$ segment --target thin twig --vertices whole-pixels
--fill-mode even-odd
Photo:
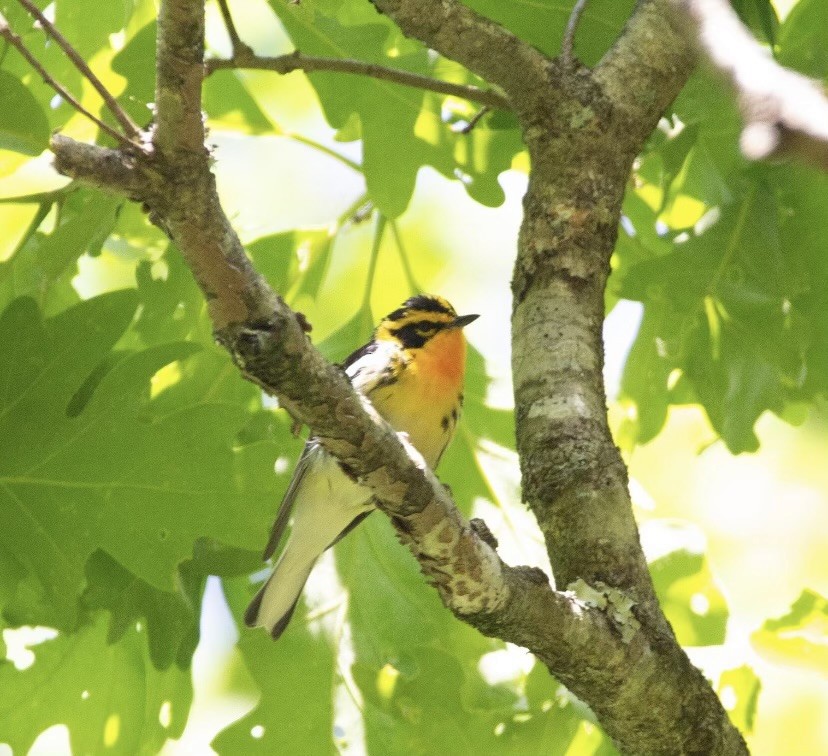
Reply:
[[[298,70],[308,73],[326,71],[362,75],[377,79],[457,97],[477,102],[495,109],[511,110],[510,103],[505,96],[491,89],[485,89],[471,85],[464,85],[438,80],[419,74],[352,59],[309,56],[297,51],[276,57],[268,57],[253,55],[227,59],[211,59],[206,62],[206,71],[208,75],[219,69],[244,69],[267,70],[285,74]]]
[[[229,8],[228,0],[218,0],[218,3],[225,27],[231,42],[231,47],[234,59],[246,59],[254,54],[252,48],[242,41],[238,33]]]
[[[561,49],[561,57],[566,67],[571,68],[574,60],[574,42],[577,29],[582,15],[589,0],[577,0],[571,12],[563,37]]]
[[[127,136],[140,139],[141,129],[124,110],[109,91],[92,71],[80,55],[41,11],[29,0],[18,0],[19,4],[23,6],[40,24],[46,34],[51,36],[78,70],[90,83],[102,98],[107,107],[124,130]]]
[[[464,134],[468,134],[475,128],[485,115],[491,111],[491,107],[484,105],[463,127],[459,129],[459,133]]]
[[[353,225],[359,224],[367,220],[372,214],[375,208],[374,204],[371,200],[367,200],[349,217],[348,222]]]
[[[88,110],[64,87],[52,77],[29,50],[18,35],[14,33],[4,20],[0,20],[0,36],[9,42],[26,60],[41,77],[45,83],[51,87],[62,98],[77,111],[85,116],[97,125],[102,130],[122,145],[126,147],[134,148],[139,146],[104,122]]]
[[[340,215],[335,225],[335,229],[334,233],[338,233],[345,225],[352,222],[353,218],[366,204],[370,204],[373,210],[373,206],[367,194],[362,195],[355,201],[342,213]]]

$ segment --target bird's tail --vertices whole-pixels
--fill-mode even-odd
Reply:
[[[244,616],[246,624],[251,627],[264,626],[275,640],[279,638],[289,623],[318,554],[310,553],[295,548],[291,549],[289,543],[270,576],[251,602]]]

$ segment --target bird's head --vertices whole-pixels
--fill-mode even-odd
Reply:
[[[449,302],[443,298],[435,295],[418,295],[410,298],[383,319],[378,326],[374,335],[375,341],[392,341],[409,351],[426,349],[447,348],[454,342],[464,343],[460,333],[461,329],[478,318],[476,314],[459,316]]]

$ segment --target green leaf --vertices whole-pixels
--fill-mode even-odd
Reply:
[[[258,269],[278,293],[286,294],[296,280],[301,279],[297,290],[291,294],[295,298],[306,295],[315,299],[323,282],[330,262],[332,239],[329,229],[301,229],[261,237],[246,246]]]
[[[537,660],[525,681],[525,694],[529,709],[515,714],[506,723],[502,736],[503,752],[515,756],[531,753],[542,753],[563,756],[580,751],[574,742],[582,729],[584,722],[588,722],[596,731],[600,744],[598,748],[605,748],[607,754],[616,754],[615,750],[608,738],[600,732],[592,712],[553,677],[542,663]]]
[[[71,282],[77,272],[77,260],[85,254],[96,256],[115,225],[123,199],[84,187],[55,198],[57,224],[48,235],[36,230],[23,244],[13,258],[0,265],[0,302],[6,303],[17,297],[30,296],[37,300],[45,312],[50,313],[62,310],[78,301],[78,296]]]
[[[686,646],[718,645],[724,642],[729,612],[725,598],[715,580],[706,557],[699,547],[701,536],[694,528],[670,522],[648,522],[649,536],[656,536],[658,545],[662,548],[668,544],[671,549],[649,563],[649,568],[661,607],[671,624],[680,643]]]
[[[671,360],[663,334],[676,331],[677,325],[663,322],[671,316],[669,308],[660,308],[650,304],[645,314],[627,360],[621,383],[620,399],[630,399],[635,403],[637,410],[635,420],[636,428],[635,437],[636,443],[644,444],[653,439],[660,431],[666,420],[669,401],[668,379],[676,364],[676,354]]]
[[[336,562],[341,578],[349,590],[349,619],[356,662],[352,673],[365,701],[364,720],[369,752],[406,753],[423,751],[424,743],[440,735],[451,735],[459,753],[488,752],[496,723],[510,714],[518,696],[504,685],[490,685],[480,676],[479,661],[485,653],[503,647],[500,642],[486,639],[470,627],[457,621],[440,603],[437,593],[426,583],[413,557],[397,542],[388,518],[375,512],[336,546]],[[439,701],[440,713],[432,709],[432,701]]]
[[[775,44],[779,25],[778,17],[774,6],[770,0],[734,0],[733,5],[740,18],[761,40],[773,45]]]
[[[357,313],[340,328],[318,345],[319,350],[331,361],[337,363],[343,363],[351,353],[370,340],[374,329],[374,320],[368,308],[360,308]]]
[[[38,251],[41,270],[40,285],[46,287],[72,262],[85,253],[95,256],[99,254],[103,244],[115,225],[120,208],[124,201],[115,195],[89,189],[84,189],[70,193],[60,208],[60,223],[52,233],[44,239]]]
[[[107,294],[80,304],[44,322],[30,300],[17,300],[0,319],[0,437],[16,440],[0,454],[0,509],[4,514],[0,538],[5,549],[34,576],[51,615],[37,621],[66,629],[75,623],[76,601],[84,584],[86,559],[101,548],[128,570],[158,590],[174,590],[177,565],[192,555],[194,542],[205,535],[237,548],[258,549],[277,494],[276,478],[270,470],[279,449],[266,442],[233,449],[233,440],[247,418],[238,406],[205,401],[181,405],[159,416],[148,401],[150,377],[163,367],[194,352],[194,345],[169,344],[122,357],[100,379],[78,413],[67,411],[75,396],[123,332],[135,310],[136,296],[130,291]],[[27,620],[27,607],[6,608],[19,624]]]
[[[112,70],[127,79],[127,84],[119,100],[123,107],[138,124],[146,124],[153,118],[148,104],[154,101],[156,23],[152,21],[136,32],[123,48],[112,59]]]
[[[316,627],[313,632],[302,620],[300,610],[277,644],[261,629],[249,630],[242,627],[238,646],[247,667],[262,694],[258,704],[251,712],[218,734],[212,745],[222,755],[261,753],[334,754],[333,687],[335,658],[328,640]],[[252,594],[246,581],[225,581],[224,586],[234,616],[240,616]]]
[[[751,667],[745,665],[723,672],[720,678],[717,691],[727,711],[732,722],[743,732],[749,733],[753,731],[759,695],[761,687],[761,682]]]
[[[496,129],[481,124],[468,135],[452,129],[452,124],[463,125],[480,109],[477,105],[387,81],[320,71],[309,75],[326,117],[341,139],[362,138],[363,166],[368,193],[384,216],[394,219],[408,206],[419,168],[430,164],[446,176],[460,180],[474,200],[493,206],[503,203],[504,193],[497,179],[499,174],[510,167],[514,155],[524,149],[516,124],[500,123]],[[274,0],[271,4],[297,48],[308,54],[356,59],[439,79],[481,85],[481,81],[450,60],[434,60],[423,46],[405,39],[394,25],[371,9],[357,11],[353,7],[320,0],[289,4]]]
[[[84,59],[89,60],[102,48],[109,48],[109,36],[125,28],[138,0],[116,0],[102,4],[96,0],[55,0],[55,25],[81,55]]]
[[[4,690],[0,704],[0,742],[7,742],[15,753],[26,753],[40,732],[57,723],[68,726],[72,753],[114,753],[155,754],[167,738],[178,738],[183,731],[192,698],[190,672],[174,666],[163,672],[157,671],[148,658],[145,633],[131,626],[116,643],[108,644],[106,617],[101,612],[93,622],[71,635],[62,635],[34,646],[35,662],[29,667],[19,671],[10,663],[0,664],[0,689]]]
[[[187,339],[199,329],[203,307],[203,297],[180,253],[174,246],[170,245],[158,263],[154,264],[147,260],[140,261],[136,268],[136,282],[142,306],[133,328],[140,336],[143,343],[147,345],[161,344],[173,339]]]
[[[648,440],[660,429],[671,390],[666,379],[674,369],[681,371],[705,409],[713,425],[734,453],[756,449],[759,444],[752,427],[764,410],[781,412],[792,389],[801,383],[802,357],[793,320],[785,315],[798,293],[807,286],[796,262],[781,252],[778,204],[767,188],[757,182],[738,204],[722,209],[722,217],[712,228],[676,246],[674,251],[635,264],[624,272],[618,295],[645,303],[645,317],[624,373],[623,390],[639,407],[642,440]]]
[[[15,75],[0,69],[0,102],[4,103],[0,111],[0,150],[9,150],[36,157],[48,147],[50,132],[48,119],[42,107],[24,84]]]
[[[458,660],[449,654],[433,648],[419,647],[411,652],[400,667],[389,665],[378,669],[358,661],[353,668],[354,678],[365,699],[366,739],[369,752],[403,756],[412,753],[428,753],[438,744],[451,744],[452,754],[468,754],[493,753],[498,742],[494,732],[499,712],[473,709],[464,705],[462,694],[465,683],[464,671]]]
[[[363,165],[368,191],[380,211],[389,218],[397,217],[406,207],[413,191],[418,165],[400,145],[410,140],[421,109],[424,95],[421,90],[374,79],[349,77],[339,73],[319,72],[308,76],[318,93],[327,119],[333,128],[340,129],[348,123],[353,113],[359,116],[363,141]],[[366,62],[389,63],[385,47],[391,26],[376,15],[377,22],[358,26],[346,26],[306,5],[286,5],[277,1],[273,7],[297,47],[307,54],[355,58]],[[403,70],[422,73],[428,69],[426,50],[422,49],[393,57],[393,66]]]
[[[180,568],[178,584],[175,591],[160,591],[126,570],[103,551],[96,551],[86,564],[87,587],[83,597],[84,604],[91,609],[109,609],[111,616],[108,643],[118,642],[141,619],[147,630],[149,653],[155,667],[162,670],[168,668],[174,661],[183,669],[188,668],[199,638],[199,618],[204,579],[187,563]]]
[[[216,71],[204,81],[203,94],[203,109],[208,115],[210,128],[230,129],[239,132],[259,134],[273,131],[273,125],[247,89],[242,75],[238,71]]]
[[[794,5],[779,31],[778,39],[779,47],[778,59],[780,63],[815,78],[824,79],[828,74],[828,7],[820,0],[801,0]]]
[[[28,49],[43,67],[70,92],[77,94],[83,91],[82,77],[74,65],[57,45],[41,30],[33,27],[33,19],[18,3],[8,0],[0,0],[0,11],[9,21],[11,26],[19,35]],[[15,49],[9,49],[3,59],[2,69],[25,84],[29,93],[38,102],[42,114],[48,121],[50,131],[63,127],[69,119],[76,115],[75,109],[61,98],[55,99],[55,90],[33,71],[31,64]],[[35,4],[43,10],[50,4],[39,0]]]
[[[751,637],[752,645],[762,657],[773,662],[794,666],[818,672],[823,675],[828,675],[828,600],[814,591],[804,590],[792,606],[789,613],[776,619],[768,619]]]

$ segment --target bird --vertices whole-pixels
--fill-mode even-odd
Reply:
[[[413,296],[379,322],[370,341],[351,354],[342,365],[354,388],[368,397],[381,416],[397,431],[404,433],[433,470],[453,437],[462,410],[466,347],[463,328],[478,318],[478,314],[459,316],[448,300],[436,295],[421,294]],[[282,501],[263,555],[264,561],[273,557],[293,516],[289,537],[270,575],[251,602],[244,616],[248,627],[265,627],[275,640],[284,632],[293,614],[305,584],[318,557],[347,534],[375,509],[371,492],[348,476],[316,438],[309,438]]]

